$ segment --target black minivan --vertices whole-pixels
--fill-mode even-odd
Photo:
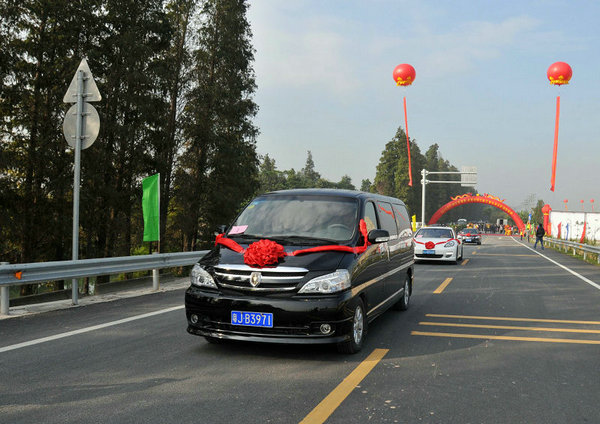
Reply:
[[[376,194],[356,191],[327,189],[300,189],[279,191],[261,195],[250,202],[225,232],[217,236],[215,247],[194,266],[191,272],[191,285],[184,296],[189,333],[206,337],[209,342],[216,343],[226,339],[276,343],[336,343],[340,353],[354,353],[361,349],[367,330],[367,324],[391,307],[401,310],[407,309],[412,289],[414,267],[412,233],[406,206],[401,200]]]

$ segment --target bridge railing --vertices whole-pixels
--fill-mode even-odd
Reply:
[[[570,251],[571,249],[574,255],[577,251],[581,251],[583,255],[583,259],[586,260],[589,253],[597,255],[597,260],[600,265],[600,246],[594,246],[586,244],[564,240],[552,238],[545,238],[544,241],[566,252]]]
[[[69,280],[73,278],[82,278],[149,270],[153,270],[153,290],[158,290],[158,269],[192,265],[209,252],[207,250],[201,251],[145,255],[121,257],[45,262],[38,263],[16,264],[0,263],[0,314],[7,315],[9,311],[9,287],[17,285],[43,283],[51,281]]]

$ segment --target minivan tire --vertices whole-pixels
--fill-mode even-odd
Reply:
[[[410,300],[410,283],[411,279],[409,275],[407,274],[405,278],[404,286],[404,290],[403,294],[401,298],[393,307],[393,309],[403,311],[407,310],[409,308]]]
[[[363,301],[360,298],[354,310],[352,322],[352,328],[349,335],[350,336],[349,340],[344,341],[337,344],[338,352],[346,354],[353,354],[359,352],[361,349],[366,335],[367,323]]]

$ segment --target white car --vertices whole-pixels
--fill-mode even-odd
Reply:
[[[435,227],[424,227],[418,230],[414,237],[415,248],[414,251],[414,261],[423,260],[450,261],[454,263],[463,258],[463,246],[460,240],[458,240],[453,229],[449,227]]]

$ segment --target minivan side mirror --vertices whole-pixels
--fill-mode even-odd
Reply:
[[[217,226],[216,231],[214,235],[217,236],[217,235],[225,233],[225,232],[227,229],[227,225],[222,224]]]
[[[386,230],[378,229],[374,229],[369,232],[367,237],[369,242],[373,244],[376,243],[380,243],[389,241],[389,232]]]

